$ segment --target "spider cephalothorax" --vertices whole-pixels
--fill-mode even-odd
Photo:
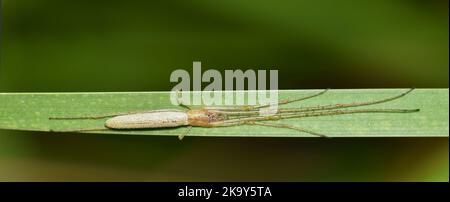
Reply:
[[[212,123],[216,123],[225,120],[225,116],[223,114],[212,111],[214,110],[202,109],[193,109],[188,111],[187,112],[189,125],[193,126],[210,127]]]

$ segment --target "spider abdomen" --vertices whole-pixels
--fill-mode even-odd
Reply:
[[[113,129],[134,129],[157,128],[168,128],[173,127],[184,126],[188,125],[188,116],[185,111],[171,110],[158,110],[153,112],[140,113],[125,115],[118,116],[108,119],[105,123],[105,127]]]

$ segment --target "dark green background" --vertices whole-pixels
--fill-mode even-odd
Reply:
[[[3,0],[0,79],[0,92],[148,91],[171,89],[174,84],[169,82],[170,72],[180,68],[191,70],[193,61],[202,61],[202,69],[279,69],[279,89],[338,88],[378,88],[411,87],[448,88],[448,1],[391,1],[336,1],[332,0],[312,1],[175,1],[153,2],[149,1],[37,0]],[[181,142],[172,137],[61,134],[0,131],[0,180],[76,181],[93,180],[171,181],[176,180],[203,181],[217,180],[288,181],[449,181],[448,138],[344,138],[336,139],[290,138],[204,138],[190,137]]]

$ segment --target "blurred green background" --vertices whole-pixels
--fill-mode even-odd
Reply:
[[[91,91],[149,91],[170,90],[174,84],[169,82],[170,72],[180,68],[191,70],[193,61],[202,61],[202,69],[279,69],[279,89],[338,88],[402,88],[413,87],[448,88],[449,61],[448,56],[448,0],[421,1],[417,0],[337,1],[332,0],[310,1],[234,1],[174,1],[154,2],[148,1],[64,0],[2,0],[2,24],[0,80],[0,92],[68,92]],[[449,181],[448,138],[345,138],[327,139],[305,138],[209,138],[189,137],[181,142],[173,137],[62,134],[4,131],[0,132],[0,181],[247,181]]]

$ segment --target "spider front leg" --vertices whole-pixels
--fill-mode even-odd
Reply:
[[[289,104],[290,103],[302,101],[316,97],[321,95],[327,92],[329,90],[327,89],[326,89],[322,91],[308,96],[292,99],[282,99],[275,103],[262,105],[251,105],[233,106],[213,107],[205,107],[205,109],[217,110],[220,111],[224,112],[249,111],[256,111],[262,108],[266,108],[269,107],[274,104],[281,105]]]

